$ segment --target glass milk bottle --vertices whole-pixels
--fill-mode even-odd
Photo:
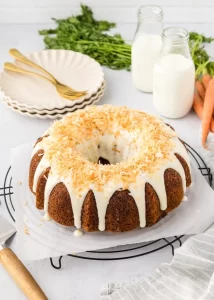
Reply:
[[[191,57],[188,43],[189,39],[189,33],[183,28],[175,27],[171,27],[164,30],[162,36],[163,43],[160,55],[155,64],[154,73],[153,104],[162,116],[169,118],[180,118],[186,115],[191,109],[193,102],[195,75],[195,69],[193,61]]]
[[[161,35],[163,30],[163,25],[162,21],[163,17],[163,12],[161,8],[157,6],[151,5],[147,5],[139,8],[138,15],[138,24],[134,39],[132,46],[132,78],[134,86],[141,91],[151,93],[153,90],[153,70],[155,61],[160,51],[162,43]]]

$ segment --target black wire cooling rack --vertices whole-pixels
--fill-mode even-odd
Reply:
[[[78,254],[68,254],[68,256],[77,258],[82,259],[94,260],[98,261],[102,260],[105,261],[120,260],[129,259],[142,256],[148,255],[155,252],[159,251],[164,248],[168,247],[171,251],[173,256],[176,247],[182,246],[182,241],[185,237],[182,235],[180,236],[176,236],[169,238],[164,238],[149,242],[145,243],[139,243],[135,245],[131,245],[119,246],[114,248],[97,251],[88,251],[84,253]],[[4,183],[3,187],[0,188],[0,197],[3,197],[5,204],[11,218],[15,223],[15,211],[13,203],[13,189],[12,182],[11,167],[9,167],[5,176]],[[213,178],[210,168],[208,167],[203,159],[196,150],[194,150],[189,144],[185,143],[187,149],[189,153],[192,157],[201,173],[207,180],[211,187]],[[56,258],[50,258],[50,262],[53,268],[60,269],[62,265],[63,256]]]

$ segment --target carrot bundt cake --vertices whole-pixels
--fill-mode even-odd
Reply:
[[[121,107],[116,107],[109,105],[87,107],[83,110],[79,110],[54,123],[37,142],[33,150],[29,173],[29,185],[31,190],[36,196],[36,207],[45,211],[44,219],[52,219],[65,226],[75,226],[86,231],[103,231],[120,232],[132,230],[139,227],[151,226],[156,223],[169,212],[179,206],[184,196],[186,189],[191,183],[191,179],[189,158],[185,147],[177,136],[175,131],[159,119],[144,112]]]

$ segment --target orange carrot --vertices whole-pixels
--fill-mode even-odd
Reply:
[[[211,79],[209,82],[206,92],[204,101],[204,105],[202,117],[202,144],[205,148],[205,144],[210,128],[212,119],[212,115],[214,106],[214,79]]]
[[[210,127],[210,130],[213,134],[214,132],[214,118],[212,116],[212,119]]]
[[[202,99],[204,101],[206,90],[211,79],[211,76],[207,74],[205,75],[204,75],[202,80],[203,82],[203,83],[202,85],[201,81],[197,80],[196,79],[195,86],[198,94]],[[213,117],[214,115],[214,108],[213,110]]]
[[[212,78],[209,74],[205,74],[204,76],[203,74],[202,81],[202,82],[206,90],[208,87],[208,85],[210,81]]]
[[[196,113],[200,119],[202,119],[203,109],[203,102],[200,96],[196,93],[194,95],[193,108]]]
[[[203,100],[205,96],[205,91],[206,93],[204,86],[201,82],[200,80],[196,80],[195,85],[197,91],[199,95]]]
[[[193,108],[196,113],[200,119],[202,119],[203,109],[203,101],[197,93],[195,93],[194,96]],[[214,133],[214,119],[213,117],[211,123],[210,127],[210,131]]]

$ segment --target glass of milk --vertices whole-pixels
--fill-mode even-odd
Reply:
[[[190,53],[188,41],[189,41],[189,34],[184,28],[176,27],[169,27],[164,30],[162,36],[163,43],[161,51],[154,68],[154,77],[153,100],[154,105],[161,115],[168,118],[180,118],[186,115],[191,109],[193,102],[195,75],[195,67]]]
[[[160,51],[162,43],[161,35],[163,30],[163,13],[162,9],[158,6],[151,5],[147,5],[139,8],[138,15],[138,24],[134,39],[132,46],[132,78],[134,86],[141,91],[149,93],[152,93],[153,89],[153,72],[155,61]]]

